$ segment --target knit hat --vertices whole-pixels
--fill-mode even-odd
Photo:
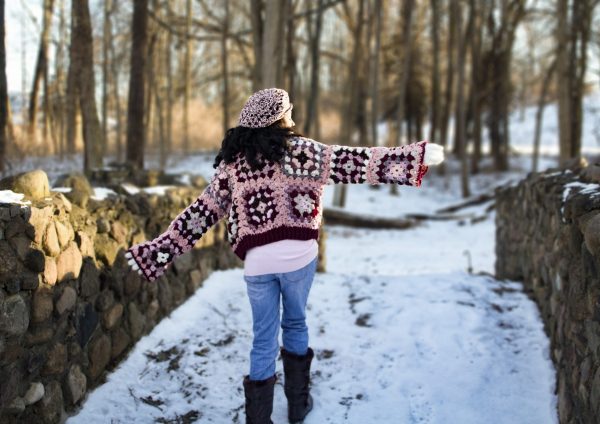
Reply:
[[[240,126],[255,128],[264,127],[268,126],[280,119],[293,107],[289,100],[289,95],[285,90],[277,88],[269,88],[258,91],[251,95],[242,109],[240,114],[239,121]]]

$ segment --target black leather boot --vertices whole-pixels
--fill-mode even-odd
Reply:
[[[313,399],[309,392],[310,374],[310,370],[311,362],[314,356],[313,350],[309,347],[306,354],[302,356],[287,351],[281,347],[281,352],[284,370],[284,391],[288,401],[288,418],[290,423],[302,423],[307,414],[312,410],[313,404]]]
[[[274,386],[276,381],[276,375],[264,380],[250,380],[247,374],[243,381],[243,385],[245,393],[245,402],[246,424],[273,424],[270,417],[273,409]]]

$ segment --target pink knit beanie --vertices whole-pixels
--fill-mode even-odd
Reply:
[[[277,88],[268,88],[256,92],[250,96],[241,111],[239,119],[239,125],[241,126],[254,128],[265,127],[270,125],[283,117],[287,111],[292,109],[293,105],[290,104],[289,95],[285,90]]]

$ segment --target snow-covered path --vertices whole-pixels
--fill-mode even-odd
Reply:
[[[304,423],[555,423],[554,368],[549,357],[547,340],[535,304],[526,297],[519,282],[498,282],[485,273],[493,273],[494,257],[494,212],[477,224],[431,221],[411,230],[369,230],[327,226],[327,272],[316,274],[308,303],[309,342],[317,354],[312,367],[312,391],[316,405]],[[108,377],[107,382],[89,394],[82,410],[67,423],[180,423],[244,423],[242,376],[248,372],[251,341],[251,313],[241,269],[214,272],[199,291],[138,343],[127,359]],[[398,198],[366,186],[350,186],[348,210],[389,215],[411,211],[430,212],[442,205],[458,201],[452,180],[448,190],[433,176],[422,188],[404,187]],[[276,386],[273,423],[286,423],[286,405],[281,379]],[[323,200],[328,205],[333,190],[329,186]],[[277,373],[282,377],[282,362],[278,360]],[[466,211],[484,212],[486,205]],[[474,273],[467,273],[469,262]]]

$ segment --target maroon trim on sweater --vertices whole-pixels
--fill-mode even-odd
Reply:
[[[424,158],[426,145],[427,143],[426,142],[421,144],[421,148],[422,152],[421,156],[421,160],[419,164],[419,169],[417,174],[416,183],[416,187],[420,187],[421,185],[421,181],[423,177],[427,172],[429,167],[422,162],[424,162]]]
[[[245,260],[246,252],[251,248],[270,243],[286,239],[306,240],[313,239],[319,240],[319,229],[314,229],[303,227],[280,226],[259,234],[249,234],[240,241],[234,250],[234,252],[240,259]]]

